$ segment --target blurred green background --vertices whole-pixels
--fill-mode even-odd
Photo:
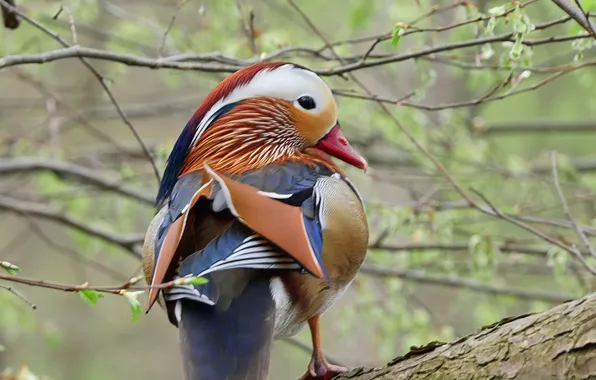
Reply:
[[[505,16],[462,24],[483,15],[500,15],[515,6],[509,1],[478,1],[476,6],[450,6],[451,1],[395,1],[296,0],[297,4],[329,42],[392,33],[406,35],[379,43],[368,60],[517,31],[526,42],[556,36],[563,42],[519,46],[498,41],[353,72],[377,96],[396,100],[414,92],[402,106],[388,105],[397,118],[451,172],[464,188],[475,187],[504,212],[542,219],[535,227],[561,240],[580,243],[573,230],[552,226],[565,218],[553,184],[549,151],[557,150],[561,183],[576,220],[588,226],[594,225],[596,99],[593,95],[595,80],[593,41],[565,39],[583,32],[572,22],[561,22],[548,28],[531,31],[531,26],[562,18],[564,14],[549,1],[536,1]],[[364,270],[341,300],[324,317],[323,341],[328,354],[349,367],[380,365],[414,345],[457,338],[508,315],[545,309],[554,304],[537,295],[505,296],[509,289],[576,297],[593,289],[593,280],[568,254],[513,226],[462,205],[462,199],[426,157],[419,152],[375,102],[338,96],[340,119],[350,141],[369,159],[372,171],[366,174],[347,169],[366,199],[373,245],[366,263],[403,271],[392,279]],[[75,58],[37,65],[21,65],[0,69],[0,197],[10,205],[0,206],[0,258],[22,267],[21,276],[71,284],[114,285],[138,274],[140,261],[127,251],[38,215],[14,211],[16,200],[49,206],[82,222],[115,233],[143,233],[155,210],[150,205],[82,183],[73,178],[45,171],[3,172],[3,165],[34,157],[51,162],[66,161],[81,165],[151,197],[157,188],[152,169],[96,78]],[[18,8],[73,43],[70,15],[74,23],[78,45],[149,58],[213,52],[243,60],[291,46],[321,49],[325,44],[286,0],[144,0],[83,0],[51,1],[19,0]],[[181,373],[176,331],[158,308],[133,325],[127,303],[122,297],[106,295],[96,306],[88,306],[75,294],[3,283],[12,286],[37,306],[36,311],[0,287],[0,369],[28,365],[35,373],[63,380],[180,379]],[[94,59],[93,66],[104,75],[114,96],[154,155],[161,172],[176,137],[205,95],[228,74],[197,71],[154,70]],[[24,22],[17,31],[0,30],[0,56],[36,54],[60,48],[51,38]],[[286,342],[277,342],[271,362],[271,379],[296,379],[305,371],[310,354]],[[534,90],[493,101],[468,102],[533,86],[554,73],[582,63],[586,65]],[[321,70],[341,66],[340,62],[318,58],[305,51],[282,57]],[[337,46],[334,51],[356,63],[375,40]],[[352,81],[330,76],[326,79],[335,90],[364,92]],[[254,46],[247,34],[251,10],[254,14]],[[511,245],[536,248],[535,253],[505,248]],[[586,10],[596,11],[596,1],[581,1]],[[308,331],[301,332],[297,339],[310,345]],[[479,284],[496,288],[490,293],[477,289]],[[446,106],[441,110],[426,110],[419,106]],[[462,23],[443,32],[432,29]],[[447,285],[445,278],[454,279],[460,286]],[[398,27],[422,17],[414,26]],[[436,248],[414,247],[421,244],[436,244]]]

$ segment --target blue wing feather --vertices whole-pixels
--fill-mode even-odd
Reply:
[[[217,303],[219,295],[217,284],[211,279],[211,273],[218,271],[240,268],[266,269],[299,269],[300,267],[291,257],[274,245],[242,224],[236,221],[223,233],[208,244],[200,251],[194,253],[181,262],[178,272],[178,277],[202,276],[210,281],[205,284],[174,287],[167,292],[166,298],[171,301],[183,298],[190,298],[204,303],[213,304]]]
[[[168,231],[173,222],[182,216],[183,211],[187,206],[196,192],[200,188],[202,181],[201,172],[191,172],[178,180],[174,185],[168,204],[167,212],[158,229],[155,241],[154,252],[154,262],[156,262],[160,251]]]
[[[194,128],[191,124],[192,120],[186,125],[177,140],[168,158],[166,168],[164,171],[156,199],[155,206],[160,206],[170,195],[176,183],[179,171],[186,157],[194,135]]]
[[[303,216],[304,223],[305,227],[309,240],[311,246],[314,252],[318,262],[319,262],[326,278],[328,275],[323,264],[322,254],[323,248],[323,233],[320,222],[316,219],[311,218],[307,216]]]

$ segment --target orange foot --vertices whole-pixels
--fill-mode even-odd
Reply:
[[[308,367],[308,371],[304,374],[300,380],[329,380],[333,379],[336,375],[347,372],[349,370],[347,368],[335,365],[329,364],[324,358],[318,357],[313,357]]]

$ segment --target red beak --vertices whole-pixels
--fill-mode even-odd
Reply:
[[[350,145],[348,141],[341,132],[339,124],[337,123],[326,136],[321,139],[316,145],[317,148],[332,156],[337,158],[353,166],[366,171],[367,167],[367,163],[365,159]]]

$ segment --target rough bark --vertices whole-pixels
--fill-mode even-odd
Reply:
[[[414,348],[405,355],[394,359],[384,367],[371,369],[361,368],[355,369],[334,379],[352,380],[423,379],[460,380],[483,379],[596,379],[596,292],[583,298],[562,304],[544,312],[508,318],[488,326],[483,327],[480,331],[450,343],[433,342],[426,346]]]

